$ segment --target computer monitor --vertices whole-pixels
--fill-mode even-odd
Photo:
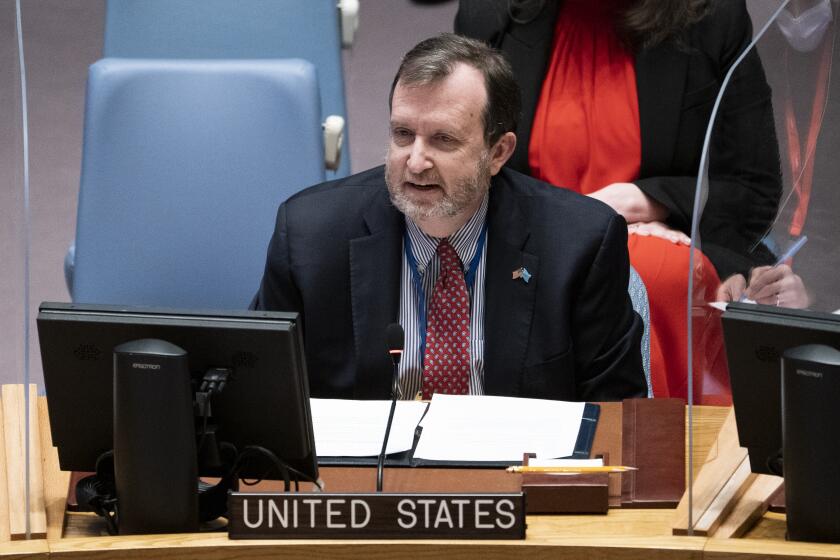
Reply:
[[[744,303],[730,303],[722,317],[723,328],[740,446],[748,448],[752,472],[778,475],[769,466],[779,455],[782,448],[781,364],[781,358],[785,350],[807,344],[821,344],[840,349],[840,315],[806,310],[796,310]]]
[[[122,343],[143,339],[161,339],[187,351],[190,371],[197,382],[209,368],[228,368],[232,373],[223,391],[213,397],[212,410],[217,429],[217,441],[231,443],[239,449],[255,444],[267,449],[290,466],[313,479],[317,479],[317,466],[302,337],[296,313],[252,311],[200,311],[44,302],[40,307],[37,320],[52,435],[62,470],[94,471],[97,457],[113,448],[113,349]],[[268,474],[263,463],[252,468],[244,465],[243,475],[258,477]],[[217,472],[200,472],[201,475],[212,476]],[[276,470],[270,478],[278,478]]]

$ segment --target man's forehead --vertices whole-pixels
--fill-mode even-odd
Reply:
[[[486,91],[482,74],[476,69],[460,62],[449,75],[428,83],[404,83],[400,80],[395,87],[392,103],[392,121],[413,115],[419,112],[440,111],[465,116],[480,116],[486,104]]]
[[[444,75],[423,77],[410,75],[401,77],[395,87],[395,95],[397,89],[429,89],[440,88],[446,86],[462,86],[472,89],[480,90],[483,95],[486,91],[484,76],[480,70],[473,66],[463,62],[458,62],[452,65],[451,71]]]

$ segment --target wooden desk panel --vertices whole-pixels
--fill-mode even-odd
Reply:
[[[618,558],[632,560],[678,559],[840,558],[840,545],[784,542],[784,515],[769,513],[745,539],[708,539],[700,537],[675,537],[668,534],[672,510],[611,510],[607,516],[529,516],[528,521],[528,538],[524,541],[467,542],[457,541],[229,541],[224,534],[167,535],[144,537],[72,537],[68,535],[89,534],[95,526],[104,531],[104,523],[89,514],[72,514],[66,531],[67,537],[58,541],[50,541],[51,558],[122,558],[142,560],[154,558],[216,559],[235,558],[367,558],[462,559],[490,560],[505,558],[551,559],[560,557],[565,560]]]
[[[46,560],[49,556],[50,547],[48,542],[42,538],[38,540],[32,540],[8,541],[0,543],[0,558],[3,560],[16,560],[20,559],[33,560]]]
[[[776,513],[766,513],[758,523],[743,539],[720,539],[712,538],[708,539],[705,549],[704,558],[709,558],[717,560],[726,559],[745,559],[758,558],[771,560],[785,558],[807,559],[826,558],[840,558],[840,544],[827,544],[796,542],[785,541],[786,524],[784,515]]]
[[[183,559],[210,560],[283,557],[291,559],[362,558],[379,559],[402,558],[441,560],[445,558],[487,560],[514,558],[533,560],[562,558],[566,560],[615,558],[630,560],[725,558],[840,558],[840,546],[784,542],[784,516],[768,513],[745,539],[708,539],[701,537],[674,537],[670,533],[673,510],[617,509],[605,515],[529,516],[526,541],[230,541],[224,533],[116,537],[94,536],[104,532],[104,522],[91,514],[69,514],[63,537],[30,543],[7,543],[9,548],[0,546],[0,558],[46,558],[48,549],[50,558],[135,559]],[[705,459],[728,409],[715,407],[696,407],[694,413],[695,473]],[[374,486],[374,470],[347,469],[330,475],[330,491],[348,490],[361,485],[369,490]],[[415,469],[389,469],[385,474],[386,489],[414,488],[432,472]],[[501,479],[491,471],[484,471],[485,480],[473,477],[456,487],[462,491],[489,484],[515,485],[516,475]],[[443,473],[435,486],[456,484]],[[615,440],[604,443],[614,447]]]
[[[285,558],[397,558],[402,557],[439,559],[446,558],[488,560],[507,558],[539,559],[560,558],[567,560],[598,558],[617,558],[631,560],[678,559],[701,559],[705,538],[674,537],[669,535],[670,510],[614,510],[605,516],[528,516],[528,538],[524,541],[229,541],[225,534],[192,535],[171,535],[140,537],[97,537],[65,538],[51,543],[51,558],[121,558],[132,559],[171,558],[199,559],[248,558],[265,558],[281,556]],[[66,535],[90,532],[92,527],[103,528],[102,522],[88,514],[71,514]]]
[[[688,459],[691,448],[689,444],[689,430],[693,430],[693,477],[696,477],[702,467],[726,417],[731,407],[703,406],[694,406],[692,414],[693,428],[689,427],[688,408],[686,408],[686,470],[688,466]]]

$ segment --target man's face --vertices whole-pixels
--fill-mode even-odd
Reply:
[[[439,237],[447,236],[455,231],[473,215],[489,187],[491,176],[498,172],[500,165],[496,165],[485,142],[482,116],[487,100],[483,77],[479,71],[465,64],[458,64],[450,75],[436,83],[411,87],[398,83],[393,94],[390,122],[390,139],[386,160],[386,179],[393,204],[418,224],[426,233]]]

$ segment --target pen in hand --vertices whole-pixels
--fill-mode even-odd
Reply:
[[[774,268],[779,266],[796,255],[806,243],[808,239],[807,235],[803,235],[796,241],[785,251],[778,258],[773,265]],[[739,303],[747,300],[746,291],[738,299]]]

